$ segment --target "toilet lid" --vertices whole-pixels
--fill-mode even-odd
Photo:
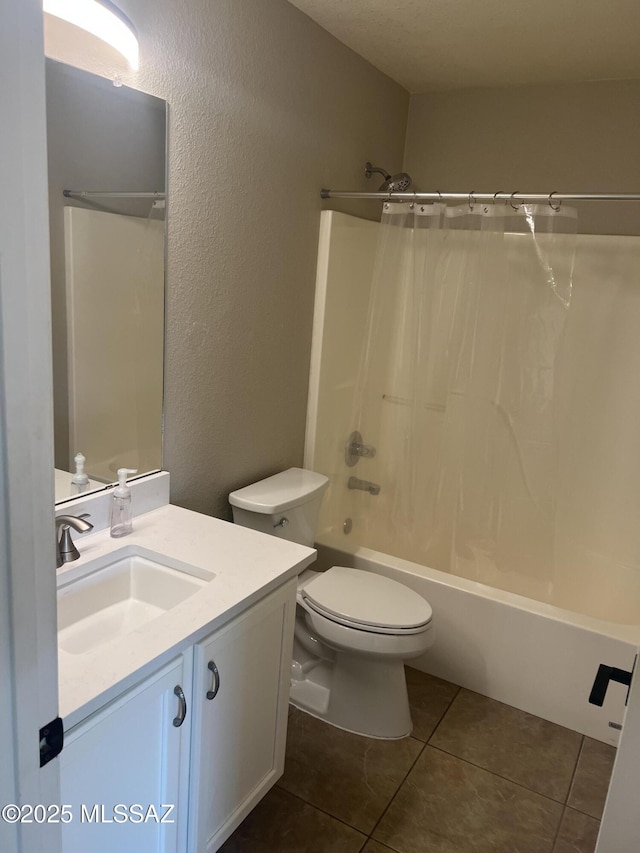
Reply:
[[[432,618],[432,608],[422,596],[402,584],[380,575],[365,571],[336,566],[319,575],[305,585],[301,591],[302,596],[311,607],[329,617],[333,616],[340,621],[344,620],[365,626],[401,630],[414,629],[426,625]]]

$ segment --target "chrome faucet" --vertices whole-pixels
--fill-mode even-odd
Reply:
[[[354,476],[351,476],[348,481],[348,488],[361,490],[369,492],[372,495],[378,495],[381,489],[380,485],[372,482],[360,479]]]
[[[80,553],[72,540],[70,530],[71,527],[78,532],[86,532],[93,529],[93,525],[85,520],[90,515],[86,513],[79,516],[63,515],[57,516],[55,520],[56,530],[56,568],[62,567],[63,563],[74,561],[80,557]]]

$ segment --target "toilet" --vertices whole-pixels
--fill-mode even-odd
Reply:
[[[401,583],[371,572],[340,566],[334,566],[323,572],[306,569],[299,578],[290,695],[291,704],[342,729],[372,737],[392,739],[407,737],[412,728],[403,662],[422,654],[433,642],[432,609],[424,598]],[[329,482],[327,477],[306,469],[292,468],[230,493],[234,523],[312,547],[323,495]]]

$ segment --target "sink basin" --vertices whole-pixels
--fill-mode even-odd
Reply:
[[[109,561],[97,567],[88,566],[90,573],[58,589],[58,647],[71,654],[82,654],[136,629],[163,614],[206,586],[213,576],[203,579],[195,568],[191,571],[185,566],[175,567],[140,553],[128,553],[123,556],[122,552],[115,558],[112,553]]]

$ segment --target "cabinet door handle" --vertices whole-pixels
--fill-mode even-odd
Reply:
[[[212,673],[213,677],[212,688],[206,692],[206,698],[209,700],[213,700],[217,694],[219,690],[220,686],[220,677],[219,672],[215,663],[212,659],[208,663],[208,668]]]
[[[187,711],[187,704],[185,695],[180,685],[176,685],[174,689],[174,695],[178,697],[179,703],[178,715],[173,720],[173,727],[180,727],[183,723],[186,717]]]

